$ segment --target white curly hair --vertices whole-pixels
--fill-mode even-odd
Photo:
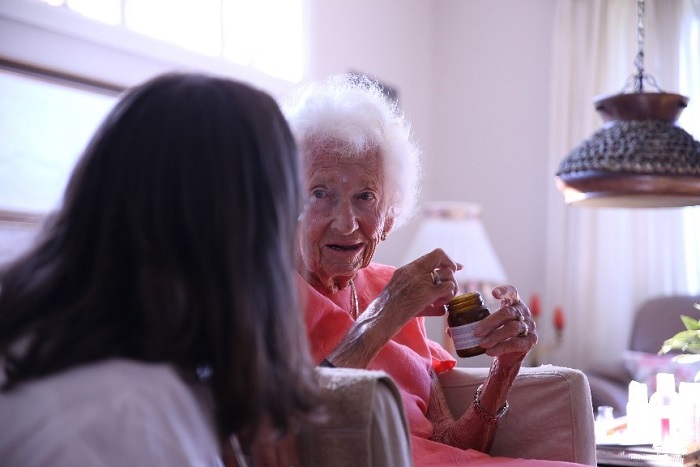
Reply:
[[[409,124],[395,101],[387,99],[378,84],[370,78],[347,74],[330,76],[326,80],[305,85],[294,92],[283,102],[283,109],[297,141],[302,159],[311,151],[326,149],[341,157],[360,159],[368,154],[368,150],[376,148],[382,156],[388,212],[394,219],[393,229],[400,227],[415,213],[421,176],[420,149],[412,138]]]

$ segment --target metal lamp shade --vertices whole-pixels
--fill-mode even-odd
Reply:
[[[595,101],[596,109],[602,116],[604,123],[603,127],[571,152],[561,163],[556,176],[556,183],[568,204],[599,207],[625,207],[629,208],[676,207],[700,204],[700,143],[675,123],[681,112],[687,105],[687,98],[677,94],[640,92],[599,98]]]

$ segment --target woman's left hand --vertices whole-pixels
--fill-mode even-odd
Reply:
[[[479,345],[485,349],[487,355],[494,357],[488,376],[482,386],[479,403],[483,410],[491,414],[497,413],[505,404],[510,390],[525,357],[529,351],[537,342],[536,325],[528,308],[521,300],[514,286],[501,286],[495,288],[491,294],[500,301],[500,308],[479,322],[474,329],[475,336],[481,338]],[[445,435],[452,445],[471,448],[487,452],[494,439],[496,431],[496,424],[479,424],[480,429],[474,430],[474,420],[481,417],[474,406],[463,414]]]
[[[538,341],[536,326],[529,309],[521,300],[515,287],[508,285],[494,288],[492,293],[494,297],[500,301],[500,308],[479,322],[474,332],[476,337],[481,337],[479,345],[485,349],[487,355],[497,357],[501,360],[511,358],[519,363]]]

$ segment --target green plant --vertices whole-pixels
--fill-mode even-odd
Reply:
[[[684,315],[679,316],[687,329],[678,333],[669,339],[665,341],[659,352],[660,356],[673,350],[678,350],[687,355],[679,355],[677,360],[690,359],[695,360],[699,357],[688,355],[686,354],[700,354],[700,320]],[[700,311],[700,304],[695,303],[695,308]]]

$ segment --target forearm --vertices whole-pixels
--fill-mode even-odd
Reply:
[[[433,425],[433,432],[431,440],[466,450],[471,449],[487,452],[495,435],[496,425],[488,423],[477,414],[473,404],[469,406],[466,412],[459,420],[455,421],[451,414],[443,392],[439,382],[435,379],[432,385],[428,411],[427,415]]]
[[[490,413],[496,413],[506,402],[508,393],[520,369],[524,355],[512,359],[507,356],[496,357],[492,362],[488,376],[484,383],[480,401],[483,408]]]
[[[478,402],[475,400],[458,420],[450,423],[436,424],[436,434],[441,442],[463,449],[474,449],[483,452],[488,452],[493,442],[497,428],[496,416],[505,406],[509,390],[520,368],[521,359],[509,360],[503,360],[496,358],[493,362],[488,376],[481,388]]]
[[[384,345],[398,332],[399,328],[387,318],[387,314],[382,311],[385,302],[381,298],[376,300],[360,316],[336,348],[325,358],[336,367],[359,368],[367,368],[370,363],[376,356]]]

